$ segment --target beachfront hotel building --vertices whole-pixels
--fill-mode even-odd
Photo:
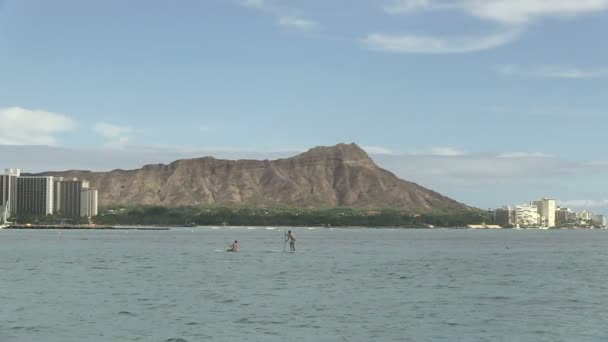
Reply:
[[[546,229],[559,227],[561,228],[578,227],[589,228],[606,227],[606,218],[600,214],[594,214],[587,211],[575,212],[568,208],[557,207],[557,200],[546,198],[536,201],[532,201],[528,204],[514,206],[516,210],[512,210],[513,207],[505,206],[494,210],[495,223],[505,228],[511,227],[532,228],[542,228]]]
[[[89,217],[97,216],[98,212],[98,191],[95,189],[91,189],[88,181],[75,178],[68,179],[61,177],[56,179],[55,183],[55,187],[57,190],[55,200],[57,204],[56,212],[66,217]]]
[[[540,224],[540,217],[537,206],[533,204],[528,204],[524,205],[518,205],[515,210],[516,214],[516,224],[523,228],[529,228],[538,227]]]
[[[581,212],[576,214],[576,217],[578,220],[585,221],[591,220],[592,216],[593,215],[589,212],[585,210]]]
[[[8,216],[9,216],[17,211],[17,179],[20,175],[20,169],[5,169],[5,173],[2,175],[0,175],[0,208],[4,208],[8,204]]]
[[[47,176],[21,176],[17,178],[17,213],[21,214],[40,215],[51,215],[54,211],[54,196],[53,177]]]
[[[76,178],[69,179],[61,178],[57,178],[55,182],[55,187],[57,190],[56,198],[55,200],[57,204],[56,212],[66,217],[76,217],[89,216],[87,215],[82,215],[82,195],[83,189],[89,189],[89,182],[84,180],[79,180]]]
[[[552,228],[556,227],[556,210],[557,206],[556,204],[556,200],[552,199],[544,198],[539,201],[531,202],[538,207],[538,213],[540,217],[540,226],[547,228]]]
[[[568,222],[573,222],[576,218],[576,214],[572,212],[570,208],[557,208],[555,214],[556,225],[562,225]]]
[[[96,189],[89,189],[89,181],[74,178],[66,179],[61,177],[41,176],[21,176],[20,169],[5,169],[5,174],[0,176],[0,208],[4,208],[8,201],[9,214],[31,215],[40,216],[58,213],[65,217],[92,217],[98,215],[98,193]]]
[[[80,217],[86,217],[90,218],[98,215],[98,191],[95,189],[86,188],[81,190]]]

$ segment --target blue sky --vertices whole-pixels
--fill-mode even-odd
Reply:
[[[354,142],[366,148],[377,162],[405,179],[413,180],[462,201],[482,207],[521,202],[541,196],[557,197],[568,203],[606,209],[608,160],[605,156],[608,91],[608,0],[290,0],[115,0],[93,1],[69,0],[0,0],[0,145],[35,145],[108,151],[107,165],[95,164],[89,168],[136,167],[125,163],[124,154],[145,155],[141,150],[156,151],[135,160],[145,162],[205,154],[247,153],[254,155],[298,152],[317,145]]]

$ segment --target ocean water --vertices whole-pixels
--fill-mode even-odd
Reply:
[[[283,230],[263,228],[222,228],[175,229],[160,231],[119,230],[115,231],[0,231],[0,341],[46,342],[93,341],[555,341],[608,341],[608,231],[424,230],[357,229],[296,229],[297,253],[283,253]],[[240,253],[225,253],[226,243],[238,238],[241,248]]]

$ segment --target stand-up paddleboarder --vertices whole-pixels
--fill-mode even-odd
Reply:
[[[286,241],[289,241],[290,248],[290,252],[295,252],[295,241],[296,241],[294,233],[293,234],[291,230],[289,231],[288,232]]]

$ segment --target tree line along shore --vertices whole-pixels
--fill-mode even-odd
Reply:
[[[388,208],[376,209],[344,208],[310,209],[283,207],[262,208],[248,207],[206,207],[184,206],[175,207],[159,206],[113,206],[100,209],[100,215],[93,218],[92,222],[85,218],[80,219],[66,218],[60,215],[38,216],[18,216],[13,218],[14,224],[51,225],[86,225],[93,224],[103,226],[132,225],[165,226],[301,226],[338,227],[395,227],[410,228],[433,227],[463,227],[473,224],[493,224],[494,218],[493,213],[479,210],[455,211],[450,212],[438,211],[431,211],[424,213],[413,213],[401,210]]]

